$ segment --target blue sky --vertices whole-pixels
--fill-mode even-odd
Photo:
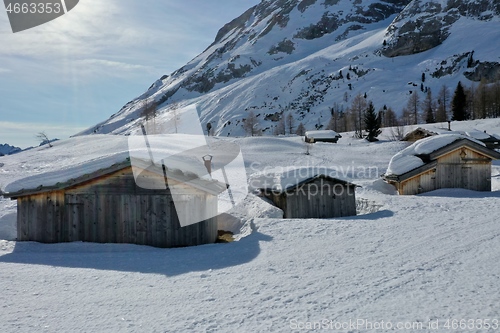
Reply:
[[[79,4],[64,16],[45,24],[16,34],[12,33],[4,6],[0,15],[0,142],[22,147],[37,145],[36,132],[45,131],[50,137],[66,138],[107,118],[129,101],[141,94],[156,80],[164,74],[169,74],[183,65],[200,53],[213,41],[219,28],[260,1],[258,0],[191,0],[187,1],[169,0],[164,1],[144,0],[80,0]]]

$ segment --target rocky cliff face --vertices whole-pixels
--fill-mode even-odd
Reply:
[[[455,86],[458,80],[477,79],[492,73],[484,73],[489,68],[495,68],[500,48],[496,42],[500,37],[500,3],[494,0],[264,0],[221,28],[212,44],[201,54],[177,71],[158,80],[141,96],[126,105],[108,120],[83,133],[132,133],[141,121],[140,116],[143,99],[154,100],[159,110],[160,118],[176,108],[197,103],[202,123],[211,123],[216,135],[243,135],[243,121],[251,110],[255,113],[265,133],[271,133],[277,121],[287,113],[291,113],[297,122],[303,122],[307,128],[320,128],[329,117],[330,109],[334,104],[346,109],[356,94],[366,94],[377,106],[390,105],[397,109],[405,103],[409,93],[418,85],[439,89],[444,84]],[[423,72],[429,74],[427,82],[419,82]],[[433,49],[427,58],[418,55]]]
[[[462,17],[467,17],[475,19],[487,21],[492,19],[500,14],[500,4],[498,1],[484,0],[475,1],[455,0],[435,0],[431,1],[419,0],[413,0],[397,17],[388,29],[387,47],[384,48],[383,54],[390,57],[415,54],[421,52],[426,51],[440,45],[446,40],[450,33],[450,27]]]
[[[309,43],[304,41],[316,40],[326,36],[337,42],[347,38],[355,33],[365,30],[365,25],[382,21],[397,13],[407,4],[410,0],[388,0],[384,1],[362,0],[349,1],[333,0],[277,0],[264,2],[248,10],[239,17],[224,26],[218,33],[213,44],[199,57],[173,74],[171,80],[186,73],[190,74],[173,89],[183,88],[191,92],[206,93],[210,91],[218,84],[224,84],[260,71],[259,66],[265,68],[270,60],[278,63],[282,63],[293,54],[301,54],[299,48]],[[311,44],[312,48],[308,48],[308,52],[320,49],[324,46]],[[193,73],[190,69],[195,63],[197,70]],[[247,52],[250,47],[260,52]],[[168,99],[171,93],[167,93],[164,99]]]

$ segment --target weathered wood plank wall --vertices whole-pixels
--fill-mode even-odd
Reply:
[[[131,243],[161,247],[177,247],[213,243],[217,238],[217,222],[215,217],[200,223],[181,228],[171,193],[168,189],[158,190],[149,190],[137,187],[130,168],[64,191],[57,191],[18,198],[18,241],[35,241],[49,243],[79,241],[107,243]],[[196,209],[187,209],[185,214],[199,215],[197,209],[211,212],[215,216],[217,212],[217,197],[186,185],[180,188],[180,192],[195,200]]]
[[[465,147],[449,153],[438,158],[438,163],[435,169],[426,172],[404,181],[398,186],[398,193],[406,195],[413,195],[443,188],[461,188],[479,191],[491,191],[491,160],[483,155],[471,149]]]
[[[283,210],[285,218],[329,218],[351,216],[356,216],[356,210],[355,191],[354,186],[342,184],[323,179],[317,179],[305,185],[295,191],[288,193],[270,193],[266,195],[275,205]]]

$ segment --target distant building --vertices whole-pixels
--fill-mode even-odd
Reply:
[[[322,142],[326,142],[337,143],[338,141],[342,136],[336,132],[332,130],[319,130],[315,131],[307,131],[305,134],[305,142],[309,143]]]
[[[357,185],[335,178],[322,174],[311,174],[304,177],[287,177],[279,187],[272,184],[266,187],[260,189],[262,195],[271,201],[284,212],[284,218],[330,218],[350,216],[356,216],[356,208],[355,189]]]
[[[431,130],[419,127],[414,130],[410,132],[403,137],[402,141],[414,142],[425,138],[437,135],[448,134],[458,134],[463,135],[482,142],[490,149],[500,149],[500,137],[486,133],[486,131],[473,130],[465,131],[453,131],[446,129],[438,128],[434,128]]]
[[[492,160],[500,158],[500,153],[486,147],[483,143],[465,136],[454,134],[435,136],[420,140],[394,156],[391,160],[387,171],[384,177],[385,181],[395,186],[399,193],[403,195],[412,195],[431,191],[443,188],[461,188],[479,191],[491,191],[491,168]]]
[[[419,127],[418,128],[412,131],[405,135],[401,141],[406,141],[413,142],[432,136],[439,134],[429,130]]]
[[[486,133],[486,131],[483,131],[473,130],[471,131],[467,131],[465,134],[470,137],[482,142],[489,148],[492,149],[499,149],[500,147],[500,137]]]

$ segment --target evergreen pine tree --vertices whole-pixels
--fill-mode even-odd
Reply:
[[[466,97],[464,89],[460,81],[459,81],[452,100],[452,120],[458,121],[462,121],[468,119],[465,108],[466,108]]]
[[[282,116],[278,122],[278,123],[274,130],[274,135],[285,135],[285,127],[286,129],[285,122],[285,118]]]
[[[369,142],[374,142],[379,140],[377,138],[380,133],[381,135],[380,124],[380,120],[378,116],[375,111],[375,109],[372,102],[370,101],[367,109],[365,113],[364,119],[365,125],[365,129],[367,133],[366,138]]]

